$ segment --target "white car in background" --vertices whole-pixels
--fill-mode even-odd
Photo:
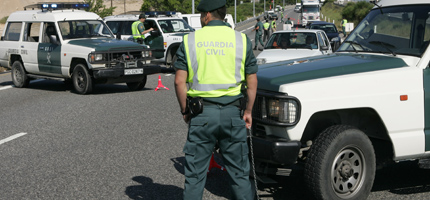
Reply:
[[[278,31],[272,34],[265,46],[263,51],[257,56],[257,64],[263,64],[294,59],[313,56],[323,55],[332,53],[332,49],[330,43],[327,36],[324,31],[320,30],[287,30],[283,31]]]

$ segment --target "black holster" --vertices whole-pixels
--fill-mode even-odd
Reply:
[[[200,97],[188,97],[187,100],[188,106],[190,110],[191,114],[191,115],[195,116],[203,112],[203,99]]]

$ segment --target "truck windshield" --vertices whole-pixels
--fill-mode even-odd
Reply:
[[[338,51],[369,52],[385,53],[394,55],[401,54],[421,57],[427,48],[430,40],[430,20],[429,16],[430,10],[430,6],[425,6],[416,5],[412,6],[403,6],[391,7],[379,9],[373,9],[359,24],[342,44]]]
[[[183,19],[170,19],[166,20],[158,20],[159,25],[163,32],[163,33],[167,33],[184,32],[190,32],[194,30],[194,29],[189,26]]]
[[[86,38],[101,37],[108,37],[112,38],[114,37],[112,33],[108,27],[107,27],[103,21],[95,20],[80,20],[78,21],[64,21],[58,22],[58,23],[61,33],[63,40],[70,39]]]
[[[319,7],[317,6],[303,6],[303,13],[315,13],[319,12]]]

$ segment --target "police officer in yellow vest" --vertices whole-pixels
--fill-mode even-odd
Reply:
[[[269,20],[265,20],[267,21],[263,24],[264,29],[264,33],[263,40],[265,43],[267,39],[268,40],[270,33],[270,29],[271,23],[270,25]]]
[[[142,44],[144,43],[145,36],[143,35],[153,30],[153,28],[151,28],[147,30],[145,30],[144,25],[145,24],[143,24],[146,19],[146,18],[145,14],[140,14],[139,16],[139,20],[134,22],[132,25],[131,30],[132,28],[132,33],[134,41],[135,42]]]
[[[347,20],[348,19],[343,18],[342,22],[341,20],[342,29],[344,37],[346,37],[346,24],[348,23]]]
[[[251,128],[252,118],[251,114],[256,95],[257,79],[256,73],[258,69],[251,42],[247,36],[228,27],[223,22],[226,13],[225,0],[201,0],[197,8],[201,13],[201,22],[203,28],[184,36],[183,41],[176,54],[178,59],[173,65],[176,70],[175,85],[176,93],[183,119],[189,126],[187,139],[183,151],[185,155],[185,176],[184,199],[189,200],[202,199],[207,172],[214,147],[217,142],[228,174],[233,194],[229,199],[253,199],[253,193],[249,179],[250,168],[248,154],[247,133],[246,128]],[[248,97],[247,102],[240,103],[245,93]],[[247,83],[247,90],[242,90],[242,84]],[[245,110],[241,116],[241,104]]]

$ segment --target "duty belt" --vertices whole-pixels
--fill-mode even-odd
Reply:
[[[203,99],[203,105],[208,106],[212,105],[227,106],[227,105],[240,106],[240,99],[239,99],[227,104],[216,103],[208,101]]]

